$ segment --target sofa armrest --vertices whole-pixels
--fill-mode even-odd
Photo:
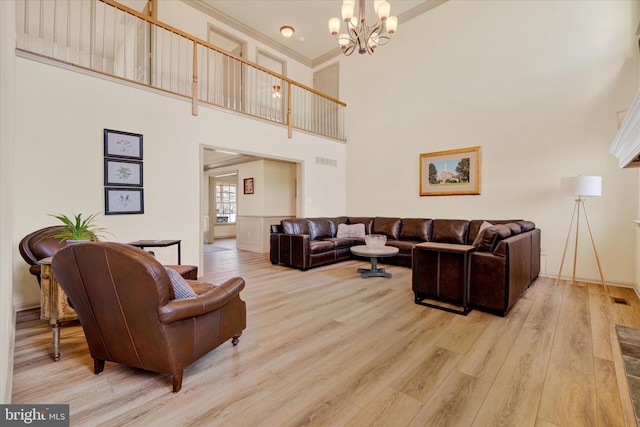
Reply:
[[[532,281],[531,273],[532,247],[532,239],[535,233],[531,232],[526,232],[499,241],[493,252],[477,252],[472,255],[471,262],[470,304],[488,309],[500,315],[504,315],[515,303]]]
[[[281,263],[304,270],[309,269],[310,245],[310,235],[306,234],[295,234],[281,233],[281,234],[271,234],[270,251],[270,259],[273,264]]]
[[[164,324],[169,324],[181,320],[201,315],[213,311],[222,307],[226,304],[233,298],[238,296],[240,292],[244,287],[245,283],[242,278],[237,277],[229,280],[218,286],[210,284],[210,289],[204,291],[193,298],[174,299],[158,309],[159,320]],[[198,287],[202,288],[202,282],[194,282]]]

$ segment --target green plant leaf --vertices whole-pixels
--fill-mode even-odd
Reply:
[[[58,238],[62,241],[71,240],[85,240],[98,241],[105,234],[111,234],[104,228],[97,226],[94,222],[99,213],[94,213],[85,218],[82,218],[82,214],[73,215],[73,219],[72,219],[65,215],[61,214],[56,215],[50,214],[50,216],[54,217],[60,221],[65,225],[65,229],[52,236]]]

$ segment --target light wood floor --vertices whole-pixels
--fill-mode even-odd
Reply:
[[[172,394],[170,377],[107,362],[103,374],[95,375],[80,326],[72,323],[62,327],[61,360],[55,364],[50,357],[51,335],[49,326],[33,311],[19,313],[16,334],[13,403],[70,403],[71,424],[81,426],[171,426],[433,426],[610,426],[635,425],[629,418],[628,396],[621,398],[615,368],[617,347],[611,341],[612,324],[620,324],[640,328],[640,303],[631,289],[610,288],[610,294],[628,299],[631,306],[613,304],[598,284],[554,285],[552,279],[539,278],[504,319],[475,310],[465,317],[413,304],[410,268],[387,266],[394,278],[361,279],[355,270],[366,263],[352,260],[303,272],[270,264],[266,256],[243,251],[227,250],[205,254],[204,279],[220,282],[237,274],[248,282],[242,295],[247,304],[247,328],[236,348],[227,342],[186,369],[181,393]]]

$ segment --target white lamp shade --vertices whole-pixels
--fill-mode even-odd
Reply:
[[[334,17],[335,18],[332,18],[328,21],[329,29],[331,35],[337,35],[340,29],[341,22],[339,19]]]
[[[376,12],[380,20],[385,20],[389,17],[390,11],[390,5],[387,1],[380,3],[377,8]]]
[[[390,16],[386,21],[386,28],[388,33],[391,34],[395,33],[397,29],[397,17],[393,16]]]
[[[379,5],[387,1],[385,0],[374,0],[374,11],[377,16],[378,12],[378,9]]]
[[[602,176],[578,176],[576,177],[567,177],[561,179],[561,188],[563,192],[568,195],[579,196],[601,196],[602,182]]]
[[[341,12],[343,21],[350,21],[353,16],[354,10],[354,5],[350,3],[345,2],[342,6],[341,8]]]

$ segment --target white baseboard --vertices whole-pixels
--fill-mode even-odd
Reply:
[[[36,301],[30,302],[32,301],[22,303],[18,305],[14,305],[15,312],[19,312],[28,310],[41,307],[40,306],[40,300]]]

